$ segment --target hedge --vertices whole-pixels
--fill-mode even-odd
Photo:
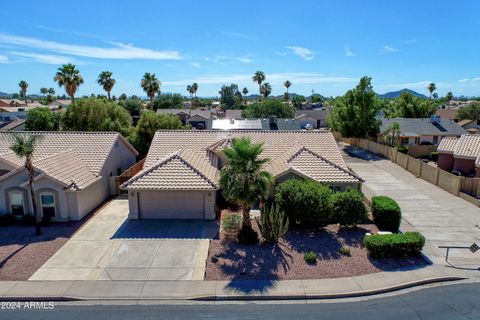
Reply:
[[[403,234],[389,234],[381,235],[377,234],[373,235],[368,235],[364,237],[363,244],[369,252],[369,255],[373,258],[403,257],[408,256],[415,256],[420,255],[422,249],[425,243],[425,239],[419,232],[407,232]]]
[[[332,221],[339,224],[343,226],[354,226],[363,222],[368,218],[367,209],[364,202],[364,197],[362,193],[356,190],[349,189],[345,192],[337,192],[332,195],[332,207],[333,211],[332,216]]]
[[[399,229],[401,220],[401,210],[398,204],[393,199],[386,196],[373,196],[371,202],[371,209],[375,224],[376,224],[379,229],[396,233]]]

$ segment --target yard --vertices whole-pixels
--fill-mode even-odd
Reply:
[[[222,230],[218,238],[211,240],[210,244],[206,270],[206,280],[224,280],[257,279],[273,280],[280,279],[313,279],[346,277],[355,276],[383,271],[389,271],[412,267],[422,267],[428,263],[421,257],[403,258],[373,259],[369,257],[367,251],[361,244],[366,232],[374,233],[378,231],[377,227],[371,221],[367,223],[359,225],[355,228],[342,228],[337,225],[329,225],[323,228],[308,229],[292,228],[276,244],[261,243],[257,245],[242,245]],[[308,265],[304,260],[304,254],[310,251],[317,253],[317,263]],[[350,256],[342,254],[339,250],[343,247],[349,248]],[[252,219],[253,227],[258,233],[258,227],[255,220]],[[226,215],[226,210],[222,212],[222,216]]]

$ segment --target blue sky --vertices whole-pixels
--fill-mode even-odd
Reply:
[[[185,87],[192,82],[199,83],[199,96],[217,95],[222,83],[235,83],[255,94],[259,89],[250,79],[255,70],[264,70],[275,95],[284,93],[283,82],[288,79],[293,83],[290,91],[303,94],[318,93],[328,96],[336,96],[353,87],[362,75],[372,76],[375,90],[381,93],[406,87],[425,94],[428,82],[436,82],[440,96],[450,90],[456,95],[480,95],[480,44],[478,40],[480,1],[470,0],[455,1],[339,1],[289,1],[277,0],[249,1],[181,1],[91,1],[87,0],[63,2],[50,0],[28,1],[19,4],[14,1],[5,1],[0,8],[0,92],[17,92],[20,79],[29,82],[29,93],[38,93],[40,87],[56,87],[53,77],[58,66],[66,62],[76,63],[86,81],[77,94],[101,93],[102,89],[96,84],[96,77],[103,69],[112,71],[117,81],[112,93],[117,96],[122,93],[143,95],[139,83],[144,72],[154,72],[162,82],[162,91],[186,94]]]

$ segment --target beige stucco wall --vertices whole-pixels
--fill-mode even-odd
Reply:
[[[130,148],[127,147],[127,145],[118,139],[118,146],[116,147],[114,146],[110,152],[104,166],[101,171],[101,177],[117,176],[117,170],[119,167],[122,172],[134,165],[136,161],[136,157]]]
[[[70,220],[76,221],[80,220],[100,204],[107,199],[109,195],[108,180],[107,178],[102,178],[102,179],[91,185],[87,188],[83,190],[73,193],[77,199],[77,206],[75,211],[71,212],[70,216]]]

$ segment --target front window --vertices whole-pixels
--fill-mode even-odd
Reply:
[[[55,217],[55,199],[53,194],[49,193],[44,193],[40,195],[41,201],[42,213],[44,217],[51,217],[49,218]]]
[[[20,216],[25,214],[25,204],[24,193],[21,191],[11,191],[9,193],[10,209],[12,214],[15,215]]]

